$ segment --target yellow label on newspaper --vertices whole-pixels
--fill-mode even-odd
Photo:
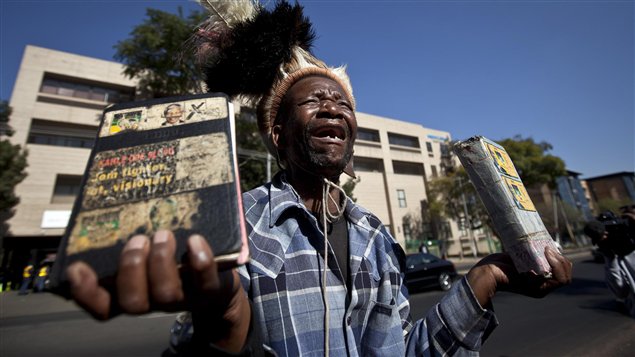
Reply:
[[[500,172],[507,175],[516,178],[520,178],[514,166],[512,161],[506,151],[502,148],[491,144],[486,142],[486,145],[490,154],[494,161],[496,166]]]
[[[536,210],[523,184],[520,180],[516,180],[503,176],[502,177],[508,188],[512,194],[514,200],[519,208],[529,211],[536,211]]]

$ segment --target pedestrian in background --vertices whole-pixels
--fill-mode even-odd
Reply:
[[[19,295],[24,295],[28,294],[28,290],[31,284],[32,280],[32,276],[34,267],[33,264],[30,263],[24,268],[23,273],[23,277],[22,284],[20,288]]]
[[[42,264],[39,269],[38,271],[38,275],[35,280],[34,287],[34,291],[35,293],[44,291],[45,290],[46,280],[48,279],[49,271],[50,268],[48,264]]]
[[[610,210],[599,215],[598,219],[587,223],[584,229],[585,233],[592,239],[593,244],[597,246],[600,253],[604,256],[605,268],[605,276],[608,287],[619,301],[623,302],[629,314],[635,318],[635,213],[632,209],[625,212],[621,218],[617,218]]]

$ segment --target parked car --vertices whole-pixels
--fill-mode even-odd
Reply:
[[[428,253],[409,254],[406,258],[406,262],[405,283],[409,290],[413,291],[418,289],[429,288],[439,288],[445,291],[451,288],[457,275],[456,268],[452,262],[442,259]]]

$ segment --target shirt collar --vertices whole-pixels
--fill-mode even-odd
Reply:
[[[295,215],[303,214],[319,228],[320,224],[304,205],[298,193],[288,182],[284,172],[280,172],[273,178],[269,187],[269,228],[283,224],[285,220],[294,214],[291,210],[296,210]],[[361,258],[369,253],[368,247],[377,231],[369,226],[369,214],[348,197],[344,214],[349,224],[349,238],[353,244],[349,244],[351,255]],[[283,263],[281,259],[291,242],[292,236],[288,234],[277,236],[277,243],[276,247],[261,248],[262,254],[254,253],[254,258],[267,266],[268,275],[277,276]],[[351,263],[351,272],[358,271],[361,259],[354,259]]]
[[[274,227],[282,215],[287,209],[295,207],[300,209],[308,213],[299,195],[295,190],[288,182],[284,171],[275,175],[269,188],[269,218],[270,216],[269,225],[270,228]]]
[[[269,205],[270,215],[269,228],[274,227],[284,212],[288,209],[293,207],[298,208],[311,215],[303,203],[299,195],[293,187],[288,183],[285,172],[283,171],[275,175],[271,183],[269,195]],[[344,214],[351,223],[357,224],[365,216],[359,208],[348,196]]]

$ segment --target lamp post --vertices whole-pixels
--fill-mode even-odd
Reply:
[[[478,256],[478,248],[477,244],[476,237],[473,232],[471,225],[471,220],[469,219],[469,215],[466,200],[465,194],[462,190],[461,195],[464,213],[466,228],[468,231],[468,235],[472,244],[472,248],[473,256],[476,257]],[[458,187],[460,190],[466,184],[470,182],[462,183],[462,178],[458,177],[459,186]],[[463,254],[461,248],[461,256]]]

